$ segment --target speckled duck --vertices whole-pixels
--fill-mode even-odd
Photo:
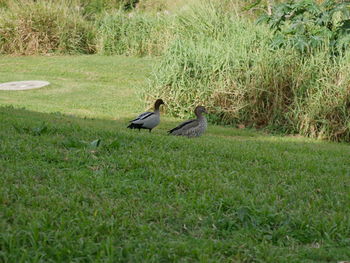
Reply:
[[[194,119],[186,121],[182,123],[168,132],[169,134],[174,135],[181,136],[194,137],[198,137],[202,135],[206,130],[207,126],[207,121],[203,113],[207,113],[205,107],[201,106],[197,106],[194,112],[197,118],[198,119]]]

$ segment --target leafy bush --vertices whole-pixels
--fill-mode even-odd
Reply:
[[[272,46],[277,48],[289,45],[294,46],[300,53],[309,53],[320,49],[329,48],[332,54],[338,54],[343,52],[345,48],[349,46],[350,40],[350,3],[331,0],[324,1],[323,3],[319,4],[312,0],[289,1],[283,3],[277,4],[273,9],[272,15],[264,15],[259,21],[266,21],[274,31],[274,37],[272,41]]]
[[[78,11],[67,6],[45,1],[29,2],[21,1],[10,4],[7,9],[1,11],[0,22],[0,53],[25,54],[36,54],[52,52],[71,53],[93,53],[95,49],[95,41],[94,31],[91,25],[82,17]]]

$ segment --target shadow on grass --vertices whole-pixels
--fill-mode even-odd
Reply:
[[[0,107],[0,113],[2,117],[2,126],[7,124],[15,128],[22,123],[28,129],[40,129],[40,126],[44,123],[55,126],[55,129],[60,128],[67,128],[76,126],[80,128],[77,129],[84,129],[97,135],[105,132],[108,134],[128,133],[133,135],[152,136],[168,136],[167,131],[176,126],[184,120],[175,120],[162,115],[160,125],[150,133],[146,130],[131,130],[126,128],[133,117],[113,120],[84,117],[62,114],[60,112],[50,113],[45,113],[32,111],[21,108],[15,108],[11,106]],[[226,141],[230,143],[235,140],[242,141],[253,141],[266,143],[266,146],[271,145],[292,145],[293,149],[297,145],[305,145],[309,144],[313,145],[317,148],[320,147],[332,149],[342,149],[346,150],[350,149],[349,145],[345,143],[338,143],[328,142],[297,136],[277,136],[264,133],[260,131],[248,129],[239,129],[227,126],[211,125],[209,124],[207,132],[198,140],[217,140],[221,143]],[[196,141],[198,138],[192,140]],[[187,140],[187,138],[182,138]]]

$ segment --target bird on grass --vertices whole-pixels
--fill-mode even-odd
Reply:
[[[143,129],[147,129],[150,131],[149,132],[159,124],[160,120],[160,113],[159,111],[160,105],[164,104],[163,100],[161,99],[157,99],[154,105],[154,112],[145,112],[141,114],[136,118],[133,120],[131,120],[129,126],[127,126],[127,128],[134,129]]]
[[[201,136],[205,131],[207,127],[207,121],[205,116],[203,116],[203,113],[207,113],[205,107],[201,106],[197,106],[194,112],[197,118],[198,119],[194,119],[186,121],[182,123],[176,127],[167,132],[169,133],[169,134],[178,136],[197,137]]]

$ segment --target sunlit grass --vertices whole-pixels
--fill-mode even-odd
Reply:
[[[135,114],[144,109],[146,105],[138,100],[137,87],[144,83],[153,63],[151,59],[142,59],[113,56],[62,56],[58,57],[1,57],[0,64],[0,82],[4,82],[26,80],[44,80],[49,81],[51,85],[40,90],[18,91],[1,91],[0,96],[0,104],[10,104],[19,107],[25,107],[32,110],[43,112],[54,112],[58,111],[62,113],[75,115],[85,117],[121,118],[128,114]]]

